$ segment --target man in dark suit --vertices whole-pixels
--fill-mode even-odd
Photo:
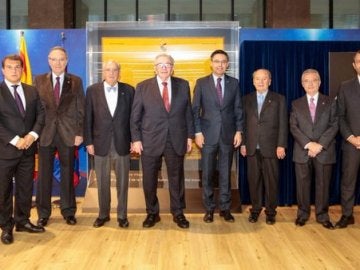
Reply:
[[[304,226],[310,215],[311,184],[313,175],[315,179],[315,207],[316,221],[328,229],[335,229],[330,220],[328,212],[329,204],[329,189],[332,172],[332,164],[336,162],[335,139],[338,129],[338,120],[335,100],[318,92],[321,82],[319,73],[313,69],[307,69],[302,73],[301,81],[306,94],[302,97],[293,101],[290,119],[290,129],[294,138],[293,159],[295,166],[298,208],[295,224],[298,226]]]
[[[353,212],[353,208],[355,201],[355,193],[357,180],[359,176],[360,156],[360,51],[357,51],[354,56],[352,65],[358,75],[349,81],[342,82],[338,95],[338,109],[340,132],[343,138],[342,149],[342,167],[341,190],[341,196],[342,216],[335,226],[338,228],[344,228],[351,224],[355,223]]]
[[[191,111],[190,89],[187,81],[172,76],[174,68],[174,60],[170,55],[164,54],[159,54],[155,59],[154,63],[156,76],[139,83],[136,88],[131,117],[131,131],[133,146],[133,151],[141,155],[143,175],[143,186],[146,204],[147,217],[143,223],[143,227],[151,227],[160,221],[159,210],[159,204],[157,196],[158,171],[161,165],[162,160],[162,156],[164,156],[167,169],[170,197],[170,210],[173,216],[173,221],[181,228],[189,228],[189,223],[182,212],[185,207],[184,159],[185,153],[191,151],[192,141],[194,134],[193,119]]]
[[[48,57],[48,62],[51,69],[51,72],[37,76],[35,79],[35,84],[39,92],[40,97],[45,109],[45,126],[40,137],[38,181],[37,185],[36,200],[37,209],[39,218],[38,225],[42,226],[46,226],[51,213],[51,200],[53,176],[53,168],[55,153],[58,152],[60,163],[60,205],[61,213],[67,224],[72,225],[76,224],[75,214],[77,210],[73,183],[74,149],[81,144],[83,140],[83,125],[85,97],[81,78],[66,72],[66,68],[68,61],[67,51],[62,47],[55,47],[50,50]]]
[[[270,225],[275,223],[276,210],[278,202],[279,163],[278,160],[284,158],[287,145],[288,121],[285,97],[269,90],[271,82],[271,74],[269,70],[265,69],[258,69],[253,74],[253,84],[256,91],[245,96],[243,100],[244,108],[244,136],[241,148],[241,154],[247,157],[247,175],[252,206],[248,220],[252,223],[257,222],[260,213],[262,209],[263,194],[265,194],[265,205],[266,223]]]
[[[227,53],[222,50],[216,50],[210,55],[212,74],[197,80],[195,88],[192,107],[195,125],[195,142],[201,150],[202,157],[201,160],[202,173],[203,201],[206,212],[203,220],[207,223],[213,222],[213,216],[216,205],[214,197],[214,172],[218,162],[219,180],[219,201],[220,215],[228,222],[234,222],[234,218],[230,211],[231,207],[231,168],[234,150],[241,144],[241,133],[243,128],[242,105],[239,87],[238,80],[227,75],[225,73],[229,65],[229,58]]]
[[[2,230],[1,237],[2,244],[11,244],[13,241],[13,228],[15,223],[17,231],[24,231],[32,233],[45,232],[44,228],[33,225],[29,220],[32,201],[33,181],[33,175],[35,163],[36,140],[39,136],[44,125],[44,111],[38,94],[35,88],[20,82],[23,69],[23,61],[19,55],[8,55],[2,61],[2,71],[4,76],[4,80],[0,86],[0,196],[0,226]],[[13,206],[13,194],[15,194],[15,210]],[[13,177],[15,180],[15,192],[13,192]]]
[[[112,162],[114,162],[114,166],[116,178],[117,198],[117,213],[118,223],[120,227],[125,228],[129,226],[127,215],[128,181],[129,181],[131,137],[130,132],[130,117],[134,94],[134,88],[127,84],[119,82],[120,76],[120,65],[116,62],[111,60],[103,64],[103,75],[104,81],[100,83],[96,83],[88,87],[86,94],[86,104],[84,130],[84,142],[90,155],[94,156],[94,160],[98,191],[99,211],[99,215],[94,223],[94,227],[100,227],[110,220],[111,192],[110,194],[111,179],[110,175]]]

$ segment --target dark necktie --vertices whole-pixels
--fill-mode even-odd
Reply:
[[[25,111],[22,100],[21,99],[17,91],[17,89],[18,85],[12,85],[12,86],[14,90],[14,95],[15,101],[19,111],[23,118],[25,115]]]
[[[56,82],[54,88],[54,94],[56,105],[59,105],[60,97],[60,77],[56,77]]]
[[[170,110],[169,94],[168,93],[167,82],[162,82],[163,88],[163,94],[162,96],[165,108],[166,108],[167,112],[171,111]]]
[[[222,104],[223,98],[222,93],[222,89],[221,82],[222,78],[218,78],[217,81],[216,88],[219,101],[220,105]]]
[[[314,123],[315,120],[316,106],[314,102],[314,98],[312,96],[310,99],[310,102],[309,106],[311,118],[313,123]]]

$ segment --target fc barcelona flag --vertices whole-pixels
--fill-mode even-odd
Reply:
[[[29,58],[27,51],[26,43],[25,41],[24,32],[22,31],[20,35],[20,45],[19,54],[23,61],[23,70],[21,78],[21,82],[31,85],[32,85],[32,75],[30,63]]]

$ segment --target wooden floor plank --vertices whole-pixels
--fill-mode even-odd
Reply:
[[[136,269],[147,270],[170,269],[174,270],[183,269],[283,269],[360,269],[360,206],[355,207],[355,218],[356,224],[345,229],[330,231],[315,222],[313,215],[305,227],[295,227],[296,207],[278,207],[277,224],[270,226],[265,224],[264,215],[260,215],[258,223],[252,224],[247,221],[249,208],[245,206],[243,214],[235,214],[235,223],[225,223],[216,213],[214,223],[208,225],[202,221],[203,214],[186,214],[191,224],[188,230],[178,228],[169,214],[161,214],[161,220],[154,228],[144,229],[141,224],[146,214],[129,214],[130,227],[126,229],[118,228],[115,214],[111,214],[111,221],[101,228],[93,228],[92,224],[96,217],[94,213],[82,213],[81,208],[83,200],[78,198],[78,223],[75,227],[67,225],[61,216],[58,208],[53,208],[53,214],[44,234],[32,234],[21,232],[14,232],[15,242],[11,245],[0,244],[0,269],[44,269],[48,270],[79,269]],[[330,213],[332,220],[337,220],[340,216],[340,206],[332,206]],[[36,211],[32,209],[32,221],[36,222]]]

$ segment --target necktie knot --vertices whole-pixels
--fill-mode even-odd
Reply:
[[[10,85],[13,87],[14,91],[16,91],[18,86],[19,85]]]
[[[162,85],[165,87],[167,87],[167,82],[162,82]]]

